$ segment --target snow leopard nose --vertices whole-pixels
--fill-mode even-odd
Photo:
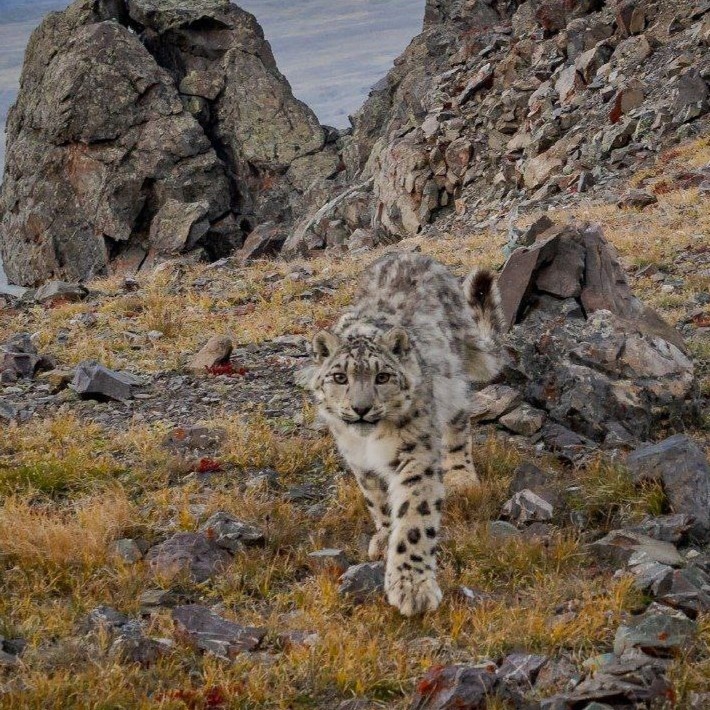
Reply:
[[[352,408],[354,412],[362,418],[369,412],[371,411],[372,407],[368,405],[356,406],[353,405]]]

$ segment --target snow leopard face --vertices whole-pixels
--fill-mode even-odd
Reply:
[[[402,328],[395,328],[383,335],[356,335],[342,340],[335,335],[325,331],[318,334],[313,341],[313,348],[317,369],[311,385],[318,403],[326,415],[343,422],[356,433],[365,436],[374,431],[379,423],[385,421],[396,421],[406,415],[412,403],[412,393],[418,381],[418,369],[405,332]]]

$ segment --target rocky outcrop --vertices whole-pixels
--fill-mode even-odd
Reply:
[[[81,281],[113,267],[135,271],[142,263],[200,248],[213,259],[234,251],[258,222],[270,220],[288,224],[305,211],[311,197],[317,203],[330,197],[328,179],[339,172],[337,133],[321,127],[312,111],[293,97],[288,81],[278,72],[271,49],[254,17],[225,0],[162,1],[78,0],[64,12],[50,14],[32,36],[27,52],[19,97],[8,118],[7,162],[0,200],[0,247],[10,281],[33,286],[54,277]]]
[[[596,441],[609,447],[630,446],[658,432],[661,426],[681,427],[697,413],[697,387],[693,365],[686,353],[679,333],[633,296],[615,252],[596,225],[552,225],[529,246],[516,249],[509,258],[499,278],[504,315],[510,330],[505,340],[510,359],[506,372],[507,383],[522,392],[528,403],[547,415],[547,423],[540,417],[541,436],[551,449],[572,449]],[[493,420],[511,410],[512,406],[494,412]]]
[[[364,107],[352,117],[353,132],[344,142],[343,154],[350,185],[367,185],[369,226],[345,224],[332,212],[332,233],[326,220],[316,240],[308,229],[293,234],[286,244],[286,251],[299,252],[343,244],[343,230],[370,229],[374,243],[412,236],[428,228],[465,233],[489,215],[568,203],[581,192],[596,193],[629,175],[638,161],[683,137],[699,133],[708,123],[708,88],[710,21],[706,9],[694,10],[639,0],[622,6],[596,1],[569,3],[552,0],[500,1],[429,0],[426,5],[424,29],[397,61],[391,72],[374,87]],[[334,203],[350,201],[345,191]]]

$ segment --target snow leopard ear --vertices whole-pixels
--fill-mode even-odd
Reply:
[[[387,349],[396,357],[404,355],[409,351],[409,338],[405,330],[399,327],[395,327],[382,336],[380,341],[383,347]]]
[[[329,357],[336,351],[340,344],[338,337],[327,331],[320,331],[314,338],[312,343],[313,357],[317,363],[321,363]]]

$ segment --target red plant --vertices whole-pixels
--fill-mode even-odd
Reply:
[[[207,473],[218,472],[222,470],[221,464],[217,461],[213,459],[207,458],[202,458],[199,462],[197,469],[197,473]]]
[[[235,368],[231,361],[223,364],[217,364],[206,368],[208,373],[213,376],[219,376],[223,375],[230,376],[245,376],[249,370],[243,367]]]

